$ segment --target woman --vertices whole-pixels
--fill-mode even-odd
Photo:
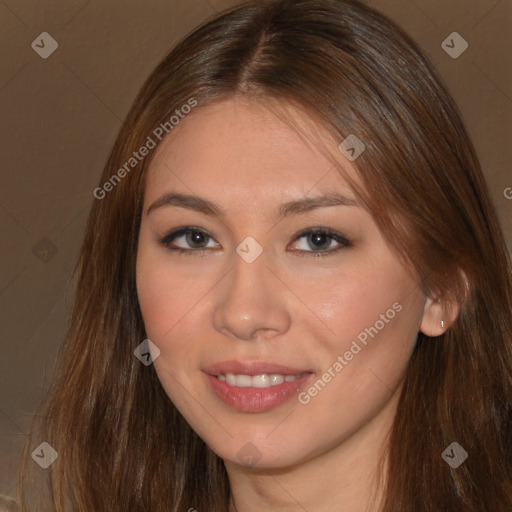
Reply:
[[[171,51],[144,84],[115,143],[95,196],[78,265],[78,292],[59,372],[27,447],[23,475],[36,469],[29,455],[45,440],[59,455],[47,470],[49,493],[43,501],[53,510],[222,511],[287,510],[408,512],[413,511],[504,511],[512,509],[512,276],[504,239],[476,154],[459,112],[437,73],[415,44],[387,18],[354,0],[249,1],[203,24]]]

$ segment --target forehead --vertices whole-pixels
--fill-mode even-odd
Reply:
[[[322,127],[302,111],[290,105],[280,104],[278,110],[275,103],[266,105],[260,101],[251,101],[233,98],[197,108],[181,122],[159,145],[145,176],[146,196],[153,198],[166,189],[171,188],[185,192],[226,198],[232,201],[236,198],[242,201],[257,197],[283,197],[288,194],[304,195],[313,189],[324,190],[334,190],[348,194],[350,189],[322,147],[328,147],[330,151],[337,151],[336,143]],[[351,163],[342,157],[338,159],[345,171],[355,177],[356,171]]]

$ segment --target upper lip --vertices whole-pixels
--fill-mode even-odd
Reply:
[[[232,374],[253,376],[263,374],[298,375],[304,373],[312,373],[310,370],[291,367],[271,362],[259,361],[241,361],[232,360],[228,361],[222,361],[211,365],[202,369],[205,373],[216,376],[221,375]]]

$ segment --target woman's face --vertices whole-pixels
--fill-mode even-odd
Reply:
[[[193,111],[160,145],[147,174],[137,261],[137,291],[148,337],[161,352],[154,362],[155,370],[166,393],[199,436],[228,463],[273,468],[294,465],[343,446],[350,438],[375,439],[391,423],[403,374],[425,315],[427,300],[386,243],[369,213],[358,205],[352,192],[327,159],[300,138],[297,133],[261,105],[232,99]],[[339,153],[347,171],[356,177],[355,166]],[[324,195],[345,197],[337,201],[319,200]],[[301,112],[295,111],[297,120],[307,120]]]

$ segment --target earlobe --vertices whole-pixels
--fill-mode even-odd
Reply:
[[[422,321],[420,327],[420,331],[430,337],[436,337],[442,335],[450,327],[457,317],[459,313],[460,307],[458,303],[448,302],[443,302],[439,299],[435,299],[428,297],[425,304]]]

